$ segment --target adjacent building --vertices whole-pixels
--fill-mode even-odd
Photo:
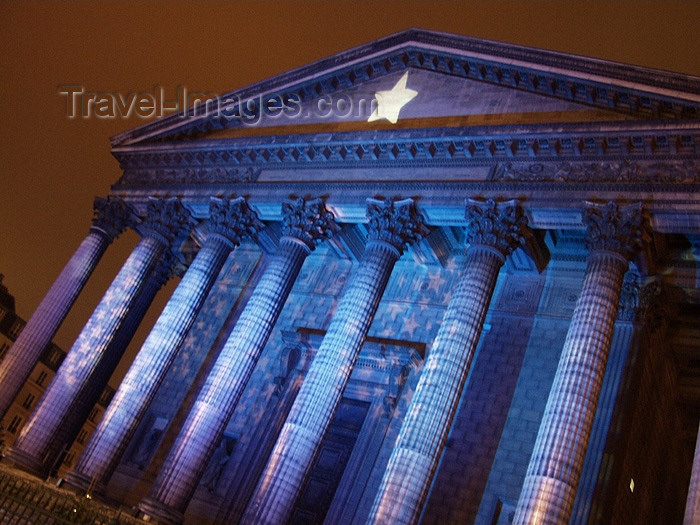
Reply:
[[[52,342],[44,350],[34,368],[30,373],[29,378],[23,385],[2,419],[3,433],[2,440],[4,449],[11,447],[28,419],[34,407],[45,391],[65,357],[66,352]],[[50,473],[59,476],[67,472],[83,447],[110,401],[115,390],[107,385],[98,401],[91,410],[73,443],[67,443],[63,452],[50,467]],[[24,320],[16,314],[14,298],[3,283],[3,277],[0,273],[0,363],[26,324]]]

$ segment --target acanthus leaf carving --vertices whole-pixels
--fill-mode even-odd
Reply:
[[[238,197],[230,200],[213,197],[210,198],[210,217],[209,232],[216,233],[228,239],[235,245],[239,245],[243,238],[247,237],[255,240],[259,231],[265,226],[259,219],[256,212],[251,208],[243,197]]]
[[[628,160],[616,162],[601,162],[573,163],[569,162],[516,164],[510,162],[498,167],[493,176],[494,180],[522,181],[527,182],[643,182],[676,183],[693,183],[700,182],[700,167],[690,160],[644,164]]]
[[[517,200],[504,201],[498,203],[491,199],[484,201],[479,201],[467,198],[465,215],[468,222],[467,235],[467,242],[471,245],[483,245],[491,247],[497,250],[506,258],[514,249],[524,245],[530,232],[527,226],[527,218],[524,216]]]
[[[326,208],[324,202],[319,198],[306,201],[302,198],[284,200],[282,204],[282,230],[284,235],[294,237],[302,241],[312,250],[318,244],[338,232],[340,228],[336,222],[333,213]]]
[[[644,243],[648,238],[648,226],[641,203],[619,206],[614,200],[603,204],[588,202],[584,204],[583,220],[587,227],[587,235],[585,241],[586,246],[589,251],[609,251],[620,255],[629,260],[640,251]]]
[[[128,227],[134,227],[136,223],[136,218],[133,209],[120,198],[112,195],[104,197],[95,197],[93,205],[94,214],[93,217],[93,226],[105,234],[109,237],[110,242],[116,238]]]
[[[424,218],[415,205],[412,198],[394,201],[389,199],[382,200],[370,198],[367,201],[367,210],[369,239],[383,241],[393,246],[399,253],[403,253],[404,248],[418,241],[428,234],[429,230],[425,223]]]

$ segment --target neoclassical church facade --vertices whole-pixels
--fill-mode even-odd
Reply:
[[[408,30],[213,99],[112,138],[112,152],[124,172],[106,197],[95,199],[93,226],[0,365],[0,416],[4,414],[110,243],[127,227],[142,236],[67,355],[55,377],[3,461],[39,476],[49,475],[94,405],[156,293],[169,277],[180,280],[80,456],[69,465],[63,486],[136,510],[143,518],[160,523],[337,524],[364,523],[698,523],[700,519],[700,456],[694,459],[700,409],[700,78],[429,31]]]

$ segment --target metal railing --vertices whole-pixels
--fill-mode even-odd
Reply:
[[[87,498],[79,496],[40,481],[28,479],[16,474],[4,467],[0,472],[0,525],[60,525],[69,524],[98,525],[143,525],[143,521],[123,513],[121,511]]]

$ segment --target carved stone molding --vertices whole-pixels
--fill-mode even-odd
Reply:
[[[505,258],[515,249],[524,245],[530,232],[527,226],[527,218],[524,216],[517,200],[513,200],[497,203],[490,199],[486,201],[478,201],[469,198],[466,203],[466,211],[465,215],[468,222],[467,242],[471,245],[484,245],[497,249]]]
[[[154,168],[148,169],[127,169],[120,180],[120,184],[187,184],[210,183],[239,183],[254,182],[259,176],[261,169],[252,167],[228,167],[224,166],[193,168],[184,165],[171,169]],[[168,155],[164,153],[160,155]]]
[[[493,180],[506,181],[547,182],[644,182],[671,183],[695,183],[700,182],[700,167],[691,160],[660,162],[646,164],[627,160],[612,162],[599,162],[577,163],[566,162],[558,163],[544,163],[514,164],[510,162],[500,166],[494,171]]]
[[[637,309],[637,320],[644,323],[644,325],[652,334],[663,330],[667,327],[669,322],[677,315],[679,306],[683,301],[682,292],[675,288],[664,283],[659,279],[654,279],[641,286],[639,293],[639,305]]]
[[[110,241],[116,238],[128,227],[134,227],[136,220],[133,210],[119,197],[109,195],[105,197],[95,197],[93,205],[94,214],[93,219],[93,226],[103,232],[109,237]]]
[[[626,272],[624,277],[618,309],[617,320],[624,321],[634,321],[637,315],[640,299],[640,274],[635,270],[631,269]]]
[[[178,198],[174,198],[162,199],[149,197],[146,207],[146,215],[136,229],[142,236],[153,235],[160,237],[163,242],[168,245],[172,244],[175,239],[184,232],[188,232],[194,225],[194,221],[190,214],[184,207]]]
[[[415,205],[412,198],[395,201],[389,199],[381,200],[370,198],[367,201],[367,216],[369,220],[368,227],[370,240],[377,240],[386,242],[393,246],[399,253],[403,253],[404,248],[418,241],[429,233],[423,217]]]
[[[258,232],[265,226],[259,219],[255,211],[251,209],[243,197],[239,197],[231,200],[211,197],[209,210],[210,216],[209,232],[221,235],[229,240],[236,246],[240,244],[243,238],[247,237],[255,240]]]
[[[159,262],[154,269],[151,278],[156,280],[161,287],[171,278],[175,275],[182,276],[186,270],[186,266],[181,259],[171,248],[166,249]]]
[[[222,99],[237,99],[246,103],[246,114],[260,115],[263,94],[275,94],[284,99],[290,99],[303,103],[312,101],[321,94],[330,95],[409,68],[430,71],[493,85],[498,85],[627,114],[672,118],[695,117],[698,111],[698,104],[674,99],[671,95],[638,89],[632,79],[636,79],[640,84],[660,85],[666,88],[670,85],[682,90],[693,89],[687,85],[692,80],[657,79],[644,72],[617,64],[590,63],[533,50],[514,49],[501,44],[480,42],[458,37],[421,32],[409,37],[410,47],[406,47],[405,33],[385,40],[379,49],[375,42],[263,82],[256,86],[261,98],[252,97],[250,92],[232,92],[222,95]],[[163,119],[150,127],[150,140],[196,136],[220,129],[244,126],[243,119],[232,119],[221,115],[195,116],[191,107],[187,113]],[[600,75],[626,78],[628,84],[602,85],[595,77]],[[594,78],[582,75],[574,79],[556,70],[582,69]],[[547,70],[530,68],[526,63],[533,60],[537,62],[545,61],[552,68]],[[134,132],[128,132],[117,137],[118,141],[134,138]],[[242,114],[238,104],[231,113]],[[345,67],[337,67],[344,60],[351,62]],[[181,124],[175,128],[171,125],[179,118]],[[463,54],[465,49],[469,50],[470,57]],[[300,82],[300,76],[308,79]]]
[[[619,254],[628,260],[638,253],[648,238],[647,230],[648,226],[645,219],[641,203],[619,206],[616,202],[612,201],[604,204],[585,202],[582,221],[587,225],[587,235],[584,243],[589,252],[602,250]]]
[[[283,235],[296,238],[304,242],[311,250],[322,241],[331,237],[340,230],[333,213],[327,210],[323,201],[319,198],[307,201],[302,198],[284,200],[282,204],[282,229]]]
[[[210,144],[196,142],[179,145],[168,151],[113,151],[125,173],[119,183],[124,185],[155,184],[240,183],[255,182],[263,169],[284,169],[295,165],[338,166],[397,166],[436,165],[469,166],[478,163],[495,165],[489,178],[498,181],[577,181],[586,180],[618,182],[650,181],[700,183],[700,166],[692,159],[679,160],[668,157],[675,155],[695,155],[700,135],[671,131],[664,135],[651,136],[631,130],[608,132],[574,130],[572,136],[563,137],[560,132],[544,137],[540,134],[509,134],[473,135],[448,129],[413,132],[411,137],[398,137],[394,134],[353,132],[329,140],[327,135],[311,135],[290,144],[261,137],[252,144],[227,144],[225,148],[213,149]],[[641,155],[655,159],[647,162],[624,159]],[[570,157],[578,157],[589,162],[569,162]]]

